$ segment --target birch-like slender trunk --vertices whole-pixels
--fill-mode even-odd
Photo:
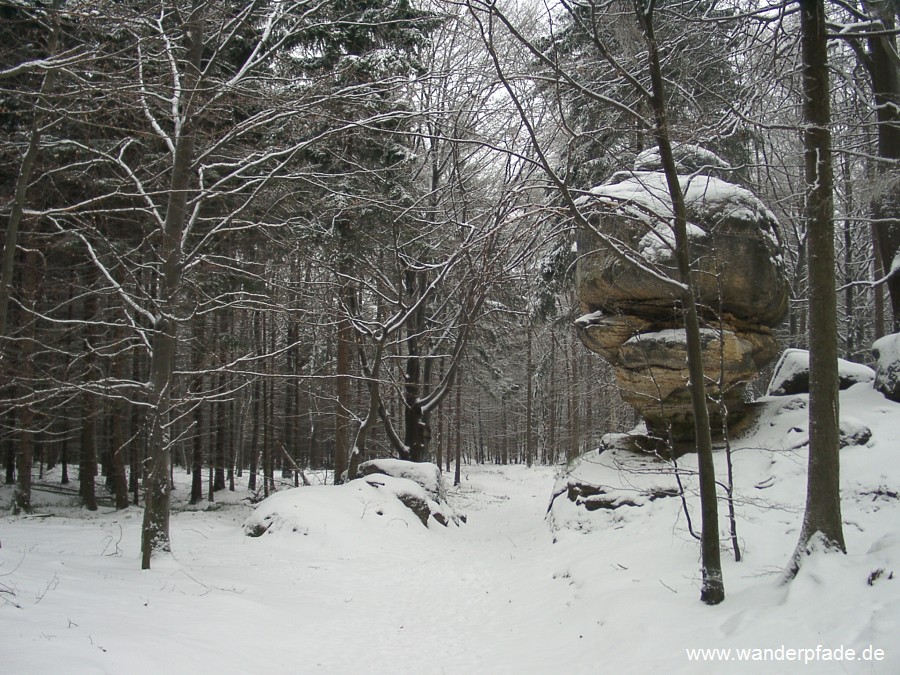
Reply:
[[[724,588],[719,545],[717,494],[710,424],[706,393],[700,326],[695,296],[691,280],[691,259],[687,234],[686,208],[671,145],[667,115],[666,98],[658,47],[653,24],[653,0],[645,7],[639,0],[636,4],[636,13],[644,33],[648,49],[651,90],[650,104],[653,111],[655,123],[654,134],[658,147],[674,211],[675,256],[683,288],[681,302],[685,330],[690,389],[698,465],[702,520],[701,537],[701,601],[711,605],[724,601]]]

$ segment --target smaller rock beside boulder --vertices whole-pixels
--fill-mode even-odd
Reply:
[[[873,344],[872,351],[876,361],[875,380],[875,389],[891,400],[900,403],[900,332],[882,337]]]
[[[840,448],[852,446],[866,446],[872,438],[872,432],[870,428],[856,418],[850,417],[842,417],[840,420]]]
[[[414,512],[426,527],[430,517],[443,526],[453,523],[457,525],[466,521],[465,515],[458,515],[447,502],[441,470],[437,465],[429,462],[413,462],[390,458],[384,458],[364,462],[359,465],[357,477],[366,480],[369,484],[377,487],[381,485],[379,475],[410,482],[423,489],[420,495],[418,491],[398,490],[395,484],[391,486],[400,501]]]
[[[381,474],[410,480],[416,483],[426,490],[432,499],[438,500],[444,498],[444,492],[441,469],[435,464],[428,462],[413,462],[390,458],[384,458],[366,461],[360,464],[355,478],[361,478],[373,474]]]
[[[381,489],[394,496],[406,507],[412,511],[424,526],[428,526],[430,515],[440,514],[434,518],[443,525],[447,526],[447,519],[443,516],[437,503],[432,500],[424,488],[410,480],[376,473],[366,476],[362,479],[372,487],[377,489]]]
[[[791,348],[784,351],[776,365],[767,390],[767,396],[789,396],[800,394],[809,393],[809,351]],[[876,371],[867,366],[842,359],[838,359],[839,387],[842,391],[857,383],[870,382],[876,379]]]
[[[631,450],[624,433],[610,438],[606,448],[599,456],[585,454],[569,463],[565,473],[558,477],[551,494],[547,518],[556,541],[557,534],[564,530],[588,532],[598,527],[607,527],[611,521],[620,523],[633,517],[636,512],[680,494],[678,482],[670,464],[659,462],[656,458]]]

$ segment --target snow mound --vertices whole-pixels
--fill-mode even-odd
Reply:
[[[667,464],[613,445],[600,454],[586,454],[573,461],[555,483],[548,512],[549,525],[555,536],[566,530],[585,533],[640,517],[629,512],[642,510],[622,507],[643,507],[662,499],[679,495],[675,474]]]
[[[854,446],[866,446],[870,441],[872,436],[872,432],[870,428],[858,419],[854,417],[842,415],[840,421],[840,428],[839,430],[841,447]]]
[[[698,145],[683,143],[685,144],[673,144],[672,151],[679,173],[692,173],[700,171],[707,173],[713,169],[728,170],[733,169],[730,165],[716,154]],[[634,163],[634,170],[639,171],[663,171],[662,163],[658,146],[654,146],[638,154]]]
[[[791,348],[784,351],[775,366],[767,391],[767,396],[787,396],[809,392],[809,351]],[[841,389],[846,389],[855,384],[873,382],[876,378],[876,372],[870,367],[838,358],[838,370]]]
[[[369,537],[384,530],[401,531],[422,529],[436,523],[446,526],[450,523],[458,524],[458,518],[447,505],[436,502],[422,486],[411,480],[382,474],[372,474],[338,486],[313,486],[296,488],[274,494],[257,505],[252,515],[244,522],[243,529],[246,536],[257,537],[265,534],[288,533],[331,539],[337,537],[350,538]]]
[[[398,478],[403,478],[414,482],[424,488],[433,500],[443,500],[445,494],[441,470],[436,464],[428,462],[413,462],[390,458],[384,458],[364,462],[359,465],[357,477],[362,477],[374,474],[381,474]]]

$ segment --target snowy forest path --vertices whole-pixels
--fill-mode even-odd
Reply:
[[[406,546],[393,539],[391,547],[375,556],[364,549],[341,563],[348,567],[342,575],[346,583],[334,612],[320,611],[314,630],[317,644],[336,632],[349,638],[323,666],[338,672],[365,659],[367,654],[380,659],[371,672],[416,673],[517,673],[522,662],[533,664],[534,672],[554,672],[560,649],[592,651],[587,640],[582,640],[583,627],[572,621],[568,608],[577,590],[552,570],[565,570],[544,519],[555,474],[553,468],[479,467],[463,478],[462,485],[450,491],[449,499],[468,520],[463,526],[428,530],[427,545]]]
[[[6,518],[0,560],[1,582],[13,592],[18,606],[5,605],[5,634],[17,647],[3,672],[61,672],[100,672],[157,675],[162,655],[170,673],[203,673],[210,662],[227,663],[227,673],[432,674],[511,673],[556,671],[560,661],[590,664],[597,656],[599,626],[575,616],[578,585],[568,578],[564,549],[554,546],[545,516],[554,476],[551,467],[469,467],[460,487],[449,490],[449,498],[468,523],[427,529],[395,519],[380,526],[343,527],[323,514],[315,532],[287,531],[251,539],[241,529],[248,510],[236,504],[173,513],[173,554],[156,559],[152,569],[138,572],[140,511],[59,514],[44,521],[36,540],[33,521]],[[330,487],[320,493],[323,505],[337,505]]]

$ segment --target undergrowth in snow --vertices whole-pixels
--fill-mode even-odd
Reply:
[[[254,508],[240,483],[236,493],[217,492],[217,505],[186,508],[187,477],[179,474],[172,523],[172,555],[155,558],[151,571],[139,571],[140,508],[117,513],[107,505],[94,515],[73,506],[73,496],[36,490],[39,517],[0,517],[0,625],[4,673],[324,673],[756,673],[900,673],[900,490],[895,434],[900,424],[900,406],[885,399],[868,384],[858,384],[841,393],[843,427],[869,429],[870,437],[842,449],[843,507],[848,554],[810,556],[794,581],[784,584],[781,576],[796,543],[802,517],[808,437],[806,395],[762,398],[753,431],[732,442],[738,539],[744,560],[731,559],[725,501],[720,502],[726,601],[712,609],[699,602],[699,548],[687,525],[687,513],[699,529],[694,457],[684,456],[677,463],[686,494],[682,503],[672,463],[610,450],[588,453],[571,467],[465,466],[461,486],[443,485],[447,499],[469,522],[448,527],[425,525],[394,496],[411,488],[407,479],[378,475],[340,487],[284,488]],[[271,535],[247,537],[244,526],[267,519]],[[700,649],[719,649],[718,660],[700,661]],[[725,478],[724,449],[716,454],[718,477]],[[571,474],[586,488],[573,492]],[[0,497],[9,504],[10,487],[3,487]]]

